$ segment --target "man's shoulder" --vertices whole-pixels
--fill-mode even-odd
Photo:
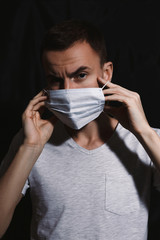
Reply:
[[[125,128],[119,123],[116,130],[118,132],[119,136],[121,136],[123,138],[127,137],[133,139],[137,140],[135,139],[137,139],[134,134],[127,129]],[[158,135],[160,135],[160,128],[153,127],[151,126],[152,129],[156,132],[157,132]]]

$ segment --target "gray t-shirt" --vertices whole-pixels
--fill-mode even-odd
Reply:
[[[88,150],[81,147],[71,138],[70,138],[62,124],[58,123],[50,140],[45,146],[39,158],[34,166],[24,187],[23,194],[25,194],[26,189],[30,186],[33,213],[31,225],[31,240],[38,240],[112,240],[146,240],[148,231],[147,227],[148,221],[148,213],[150,201],[150,194],[151,186],[155,184],[155,187],[160,188],[160,181],[159,176],[150,159],[139,142],[132,133],[124,129],[119,123],[113,135],[108,142],[93,150]],[[15,138],[5,159],[5,162],[10,162],[20,143],[20,137],[21,133]],[[5,168],[5,163],[2,167]]]

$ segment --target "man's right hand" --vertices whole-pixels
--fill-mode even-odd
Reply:
[[[55,122],[56,124],[57,119],[54,115],[50,118],[45,120],[41,118],[41,113],[45,105],[45,101],[48,97],[43,95],[43,91],[42,91],[34,97],[29,103],[27,107],[22,116],[22,119],[25,137],[24,142],[24,144],[28,145],[32,147],[38,147],[42,148],[49,139],[50,138],[54,128]]]
[[[28,105],[22,117],[24,132],[25,135],[23,144],[19,148],[11,163],[8,168],[5,172],[0,179],[0,239],[7,229],[10,223],[13,216],[14,211],[18,203],[22,197],[22,190],[29,175],[43,148],[45,144],[49,139],[53,131],[56,120],[56,116],[53,116],[49,119],[45,120],[41,118],[40,112],[42,112],[44,108],[47,97],[43,95],[43,91],[42,91],[32,99]]]

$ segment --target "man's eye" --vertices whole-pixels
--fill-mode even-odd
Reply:
[[[81,73],[78,75],[78,79],[82,79],[82,80],[86,78],[87,76],[87,74],[85,73]]]

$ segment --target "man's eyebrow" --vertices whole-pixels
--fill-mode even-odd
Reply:
[[[82,66],[80,67],[76,70],[73,72],[66,74],[69,76],[67,77],[73,78],[74,76],[79,74],[80,72],[88,70],[89,71],[92,69],[87,66]]]
[[[89,71],[92,69],[90,67],[86,66],[82,66],[80,67],[73,72],[69,73],[67,73],[67,75],[69,78],[73,78],[76,74],[77,75],[83,71]],[[62,78],[57,76],[56,71],[55,73],[53,69],[51,72],[51,73],[46,76],[46,78],[53,77],[53,76],[57,78],[58,79],[62,79]]]

